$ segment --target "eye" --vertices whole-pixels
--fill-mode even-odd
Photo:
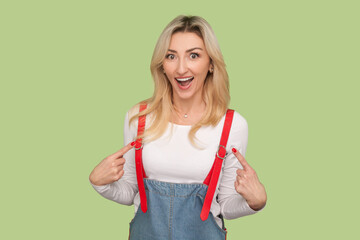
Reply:
[[[175,56],[172,54],[168,54],[167,53],[166,58],[171,60],[175,59]]]
[[[199,57],[199,54],[195,53],[191,53],[190,56],[191,59],[194,59]]]

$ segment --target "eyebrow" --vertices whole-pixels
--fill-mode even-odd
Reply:
[[[186,50],[186,52],[190,52],[196,49],[203,50],[203,49],[199,47],[196,47]],[[168,51],[176,53],[177,51],[170,49],[168,49]]]

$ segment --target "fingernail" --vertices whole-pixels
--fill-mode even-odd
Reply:
[[[232,148],[232,152],[235,153],[238,151],[234,148]]]
[[[131,141],[131,146],[134,146],[135,145],[135,141],[133,141],[132,143]]]

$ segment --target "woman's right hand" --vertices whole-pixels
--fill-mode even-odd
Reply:
[[[134,147],[135,143],[136,142],[132,142],[127,145],[115,153],[109,156],[104,159],[94,168],[89,177],[90,182],[95,185],[99,186],[109,184],[118,180],[124,175],[124,171],[123,167],[125,163],[125,159],[123,157],[124,154]]]

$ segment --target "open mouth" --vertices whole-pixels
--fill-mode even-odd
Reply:
[[[175,78],[176,80],[179,84],[180,85],[184,87],[189,85],[194,78],[193,75],[192,77],[180,78]]]

